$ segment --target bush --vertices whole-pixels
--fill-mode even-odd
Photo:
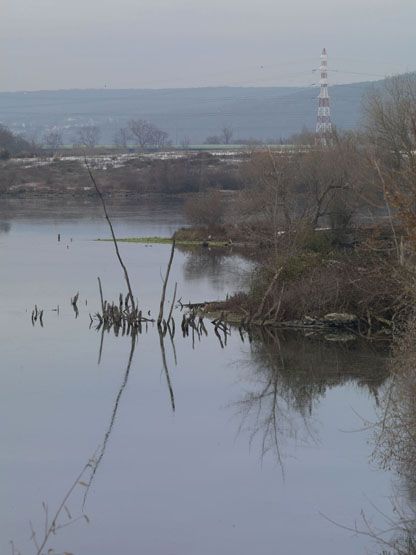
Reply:
[[[33,149],[33,145],[23,138],[15,134],[6,127],[0,124],[0,150],[4,151],[8,151],[10,155],[13,155],[25,152],[30,153]]]
[[[412,289],[410,285],[412,278],[406,268],[398,266],[389,255],[382,256],[373,254],[364,247],[347,254],[338,252],[325,256],[312,252],[301,251],[268,264],[263,262],[252,275],[248,292],[241,303],[242,312],[256,313],[272,283],[273,286],[266,296],[261,319],[267,316],[268,320],[288,321],[302,319],[306,316],[321,317],[330,312],[345,312],[355,314],[361,321],[375,329],[383,327],[389,322],[392,329],[400,327],[412,309]],[[281,268],[278,279],[273,283],[277,268]]]
[[[303,246],[305,249],[315,253],[328,254],[332,249],[332,239],[329,233],[322,231],[313,231],[304,238]]]
[[[187,220],[193,225],[204,226],[209,229],[223,224],[225,213],[225,207],[222,194],[216,190],[212,190],[204,194],[196,196],[188,199],[185,204],[184,209]]]

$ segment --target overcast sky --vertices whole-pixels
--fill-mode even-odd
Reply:
[[[416,69],[416,0],[113,0],[1,0],[0,27],[0,91],[75,88],[153,88],[226,85],[311,85],[318,79],[312,70],[318,66],[320,50],[325,46],[329,52],[332,84],[375,79],[383,75]]]

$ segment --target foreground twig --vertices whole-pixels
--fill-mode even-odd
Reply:
[[[103,195],[97,184],[95,179],[92,173],[86,158],[85,157],[85,162],[90,178],[99,197],[101,201],[106,219],[108,223],[110,230],[117,257],[121,266],[123,270],[128,290],[131,303],[134,311],[135,307],[135,304],[131,285],[127,269],[124,263],[120,254],[116,237],[114,231],[113,226],[108,213]]]

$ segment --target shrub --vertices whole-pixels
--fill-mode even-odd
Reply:
[[[8,151],[12,155],[18,154],[23,152],[30,153],[33,149],[33,145],[26,140],[22,137],[15,134],[6,127],[0,124],[0,150],[4,150]]]
[[[222,194],[216,190],[212,190],[204,194],[196,196],[188,199],[185,204],[184,209],[187,220],[193,225],[204,226],[209,229],[214,227],[219,226],[223,223],[225,214],[225,207]]]
[[[262,262],[252,275],[248,292],[241,305],[244,311],[255,314],[265,297],[263,310],[259,318],[282,321],[303,319],[304,316],[321,317],[330,312],[346,312],[355,314],[363,322],[375,329],[385,326],[389,322],[392,329],[400,327],[412,309],[412,277],[407,269],[399,266],[389,255],[382,256],[373,254],[363,247],[351,253],[331,253],[333,257],[325,256],[311,252],[301,251],[266,264]],[[277,268],[281,268],[278,278],[274,281]]]

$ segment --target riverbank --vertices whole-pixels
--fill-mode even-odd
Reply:
[[[193,240],[187,240],[175,239],[175,243],[177,246],[192,247],[201,247],[224,248],[230,247],[230,243],[226,241]],[[150,244],[172,244],[175,238],[171,237],[162,237],[155,236],[151,237],[139,237],[117,238],[118,243],[127,243]],[[97,241],[112,241],[112,239],[97,239]]]
[[[98,154],[87,156],[88,163],[100,184],[103,194],[107,196],[127,196],[154,193],[166,193],[173,194],[203,191],[213,187],[229,190],[241,189],[241,180],[238,167],[248,154],[242,153],[229,153],[220,151],[215,153],[205,152],[182,152],[141,154],[137,153],[128,153]],[[62,156],[48,156],[28,158],[16,158],[0,161],[0,196],[20,197],[58,195],[67,195],[85,197],[96,195],[85,165],[85,156],[75,154]]]
[[[149,244],[171,243],[174,237],[177,247],[186,250],[200,250],[216,248],[226,256],[237,252],[253,262],[254,266],[242,290],[218,302],[205,299],[195,299],[188,308],[196,309],[214,319],[241,326],[260,327],[285,327],[325,333],[343,331],[350,331],[358,335],[391,337],[402,328],[411,310],[412,297],[410,275],[407,266],[398,264],[391,232],[385,226],[371,227],[358,226],[348,230],[348,243],[340,241],[339,230],[310,230],[305,234],[294,237],[282,233],[276,244],[263,240],[257,230],[241,225],[223,226],[209,228],[198,226],[178,229],[171,237],[137,237],[118,239],[122,242]]]
[[[403,328],[412,309],[412,292],[409,286],[409,273],[407,269],[398,265],[396,260],[387,253],[374,253],[365,242],[350,251],[332,248],[324,252],[311,251],[307,247],[291,252],[282,252],[277,255],[265,255],[257,264],[247,284],[247,290],[236,294],[218,304],[206,306],[206,311],[224,314],[222,318],[227,319],[229,314],[242,325],[271,326],[285,326],[308,329],[327,329],[350,330],[358,334],[392,336]]]

